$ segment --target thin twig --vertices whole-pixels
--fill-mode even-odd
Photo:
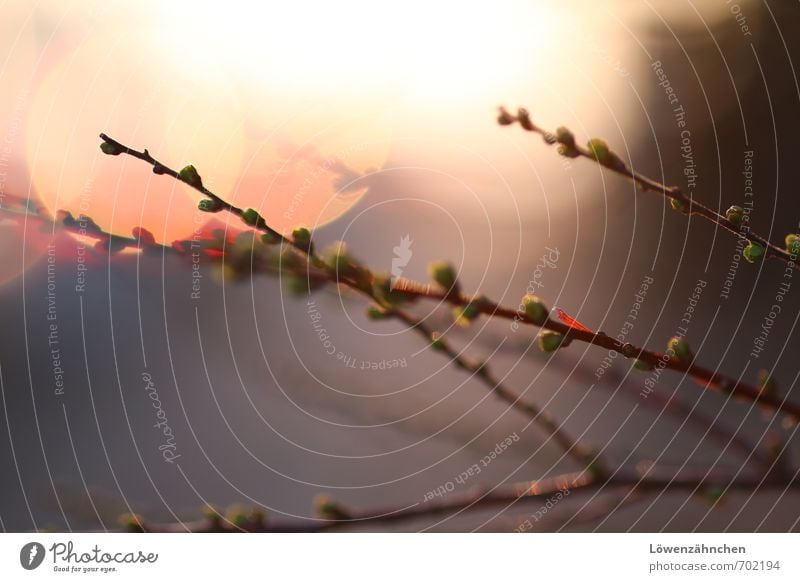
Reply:
[[[548,433],[561,447],[567,454],[571,456],[594,477],[600,475],[604,470],[599,459],[589,450],[572,440],[552,418],[537,407],[522,400],[492,378],[483,364],[478,371],[448,346],[445,350],[454,365],[470,373],[485,384],[491,392],[528,416]],[[308,258],[309,273],[313,271],[328,277],[331,282],[344,285],[367,297],[380,305],[382,300],[376,293],[372,284],[365,284],[364,275],[371,279],[373,274],[362,268],[354,268],[354,273],[340,271],[338,267],[331,267],[314,252],[313,245],[297,241],[271,229],[259,215],[251,226],[257,230],[267,233],[282,244],[289,245]],[[110,143],[112,155],[126,154],[148,163],[156,174],[166,174],[192,187],[208,198],[219,207],[244,219],[245,211],[229,203],[206,188],[199,179],[185,180],[180,173],[163,164],[151,156],[147,149],[141,152],[124,145],[104,134],[99,134],[105,145]],[[430,342],[433,334],[417,319],[395,306],[387,307],[387,315],[392,315],[404,322],[408,327],[422,333]]]
[[[498,120],[501,125],[510,125],[518,123],[524,130],[540,134],[548,145],[560,144],[560,154],[571,158],[582,157],[593,161],[613,172],[631,179],[643,190],[658,193],[669,199],[677,202],[683,213],[690,215],[698,215],[716,224],[741,239],[756,242],[765,249],[765,257],[783,260],[791,268],[800,269],[800,265],[797,261],[797,256],[771,243],[764,237],[730,220],[725,216],[687,195],[677,186],[668,186],[654,179],[635,171],[612,152],[608,151],[609,156],[598,156],[597,153],[577,143],[571,133],[567,130],[561,135],[543,129],[532,122],[528,113],[523,107],[519,109],[516,116],[501,107]]]
[[[470,510],[501,506],[510,507],[516,503],[541,502],[558,491],[589,492],[600,490],[614,492],[619,488],[637,495],[667,491],[709,491],[724,490],[728,493],[739,491],[747,492],[772,490],[787,491],[800,489],[800,481],[789,478],[762,481],[758,479],[733,479],[728,473],[706,478],[704,470],[697,474],[691,472],[675,475],[674,473],[642,476],[634,472],[619,472],[614,476],[601,479],[589,479],[585,472],[564,474],[539,480],[522,482],[488,491],[477,488],[465,493],[404,507],[388,506],[362,511],[354,511],[337,504],[339,516],[311,521],[272,522],[268,520],[237,524],[217,513],[209,519],[177,523],[148,523],[138,517],[135,529],[146,532],[243,532],[247,531],[266,532],[310,532],[388,524],[417,519],[425,519]]]
[[[742,382],[735,378],[719,373],[695,363],[694,358],[682,359],[675,356],[646,350],[628,343],[624,343],[600,331],[596,332],[571,326],[549,317],[543,322],[537,323],[520,310],[504,307],[486,298],[479,301],[460,292],[438,290],[424,284],[402,278],[395,281],[393,291],[408,298],[425,298],[460,306],[470,306],[478,312],[486,315],[508,319],[536,326],[561,334],[568,340],[576,340],[596,345],[621,354],[628,358],[640,360],[650,366],[670,369],[692,377],[701,387],[720,391],[748,401],[754,401],[769,409],[782,412],[796,420],[800,420],[800,404],[784,399],[761,387]],[[230,204],[200,184],[182,180],[176,171],[164,165],[150,155],[146,149],[142,152],[130,148],[104,134],[100,134],[101,138],[120,153],[128,154],[153,166],[154,173],[169,175],[191,186],[226,210],[240,217],[244,214],[243,210]],[[309,273],[314,269],[329,270],[327,265],[311,251],[288,237],[271,230],[261,218],[254,228],[272,234],[282,242],[290,245],[309,257]],[[360,281],[344,276],[337,271],[333,273],[336,283],[344,284],[378,302],[373,291]],[[650,179],[631,173],[639,181],[649,184]],[[590,155],[582,147],[583,155]],[[543,132],[538,128],[534,127],[533,131]]]

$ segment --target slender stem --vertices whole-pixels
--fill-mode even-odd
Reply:
[[[756,402],[768,409],[781,412],[800,421],[800,405],[753,385],[696,364],[693,360],[685,361],[673,356],[652,351],[619,341],[601,331],[594,332],[576,328],[551,318],[538,325],[523,312],[500,305],[486,298],[472,304],[479,312],[486,315],[508,319],[536,326],[562,334],[567,338],[599,346],[623,355],[628,358],[635,358],[653,366],[670,369],[692,377],[702,388],[716,390],[750,401]],[[465,306],[471,303],[472,298],[463,294],[436,290],[427,285],[404,279],[397,279],[393,291],[411,297],[431,299],[456,305]],[[150,155],[146,149],[142,152],[130,148],[104,134],[100,134],[101,139],[113,145],[120,151],[152,165],[156,173],[167,174],[182,181],[177,172],[164,165]],[[230,212],[242,217],[243,211],[227,202],[203,186],[185,182]],[[308,255],[314,267],[325,270],[326,266],[319,258],[283,235],[278,234],[280,240],[292,246],[302,253]],[[350,287],[374,300],[373,292],[334,271],[334,281]],[[657,182],[630,172],[638,182],[655,186]],[[256,228],[274,233],[265,223]],[[583,150],[582,156],[591,157],[587,150]],[[546,133],[534,126],[536,132]],[[674,190],[663,187],[665,192]]]
[[[753,452],[753,446],[740,436],[718,426],[715,421],[697,410],[692,411],[674,395],[668,397],[658,392],[653,392],[645,403],[674,412],[681,419],[685,418],[722,445],[735,448],[767,470],[773,470],[773,462],[759,451]],[[489,374],[487,366],[469,362],[451,347],[449,343],[442,339],[437,342],[456,365],[474,374],[486,375],[485,381],[495,387],[494,391],[502,398],[532,417],[543,415],[543,419],[538,422],[550,424],[550,432],[564,450],[573,445],[559,427],[542,411],[534,405],[521,401]],[[190,241],[178,241],[171,246],[151,241],[144,247],[141,238],[120,236],[104,231],[99,226],[87,230],[66,211],[59,223],[60,229],[108,243],[115,248],[143,248],[149,250],[157,249],[160,253],[183,255],[179,248]],[[316,283],[331,283],[330,276],[324,272],[304,269],[300,271],[286,266],[276,268],[267,263],[269,271],[281,271],[309,277]],[[396,316],[428,339],[434,335],[431,328],[411,318],[404,311],[396,311]],[[631,395],[639,391],[629,380],[619,377],[619,381]],[[26,212],[27,217],[43,221],[52,221],[50,217],[37,213]],[[409,281],[403,281],[402,286],[417,285],[418,289],[428,292],[427,297],[434,295],[429,288]],[[785,474],[790,474],[790,467],[786,466],[785,459],[780,457],[777,468]],[[592,461],[590,451],[578,449],[587,467]],[[4,212],[19,213],[3,207]],[[264,266],[251,263],[251,267],[258,268]],[[456,304],[460,304],[460,299],[452,299]]]
[[[755,386],[704,367],[692,361],[683,361],[674,356],[644,349],[618,340],[600,331],[594,332],[579,329],[550,318],[541,324],[534,323],[523,313],[517,310],[502,306],[488,299],[472,304],[483,314],[517,321],[557,332],[571,339],[599,346],[627,357],[641,360],[653,366],[661,367],[683,373],[693,378],[702,387],[723,392],[750,401],[754,401],[772,410],[780,411],[796,419],[800,419],[800,406]],[[415,297],[422,297],[461,306],[469,304],[472,298],[463,295],[457,296],[433,290],[429,286],[401,279],[395,282],[395,291]]]
[[[730,232],[741,239],[753,241],[764,247],[766,258],[775,258],[785,261],[790,268],[800,269],[800,263],[795,255],[790,254],[787,250],[771,243],[764,237],[732,222],[725,216],[687,195],[677,186],[669,186],[635,171],[615,155],[612,159],[612,163],[602,163],[598,157],[587,148],[573,141],[564,151],[564,156],[588,158],[613,172],[633,180],[642,190],[656,192],[669,199],[678,201],[683,205],[685,214],[701,216]],[[540,134],[548,145],[560,143],[556,135],[539,127],[531,121],[527,111],[521,108],[516,116],[501,108],[499,118],[501,125],[511,125],[518,122],[524,130]]]
[[[463,358],[449,343],[442,338],[437,338],[436,343],[437,349],[447,355],[454,364],[477,377],[490,387],[493,393],[534,420],[540,426],[554,439],[565,452],[571,455],[580,462],[583,466],[590,467],[597,471],[602,471],[598,465],[599,461],[598,455],[591,450],[573,441],[564,431],[548,412],[544,411],[534,404],[523,400],[494,377],[485,363],[481,362],[472,363]],[[398,311],[394,314],[409,327],[429,340],[434,336],[434,331],[420,321],[411,317],[406,312]]]

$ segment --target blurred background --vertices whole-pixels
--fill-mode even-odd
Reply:
[[[476,463],[512,434],[518,440],[455,492],[501,485],[577,469],[537,428],[395,322],[369,322],[363,299],[330,288],[313,295],[314,321],[307,298],[289,296],[278,276],[229,281],[206,256],[194,264],[168,253],[112,252],[62,229],[51,219],[60,210],[87,216],[106,231],[127,236],[140,226],[165,245],[219,228],[239,232],[238,219],[198,212],[196,193],[131,158],[103,156],[98,147],[101,131],[174,167],[194,163],[209,188],[241,207],[253,207],[283,233],[301,224],[313,228],[318,245],[344,239],[355,256],[375,271],[390,272],[400,244],[409,252],[401,275],[424,281],[429,262],[447,258],[456,265],[464,288],[516,307],[527,286],[589,327],[617,336],[635,304],[642,306],[626,340],[658,350],[677,331],[698,281],[704,284],[686,334],[700,362],[754,383],[759,369],[773,370],[783,396],[796,384],[800,293],[777,261],[752,265],[741,260],[735,238],[698,219],[689,221],[653,193],[636,193],[632,185],[584,160],[562,159],[537,136],[496,124],[496,106],[525,106],[545,129],[568,125],[580,140],[601,136],[637,170],[676,185],[715,209],[752,202],[751,227],[776,243],[800,228],[797,151],[800,97],[794,60],[800,56],[800,9],[796,3],[769,1],[669,1],[438,3],[213,2],[13,1],[4,4],[0,32],[0,320],[0,525],[5,531],[114,529],[122,511],[165,522],[198,518],[204,504],[260,506],[277,519],[313,520],[312,497],[325,492],[350,507],[411,506]],[[665,372],[648,400],[639,397],[646,377],[619,358],[603,369],[604,350],[577,343],[547,359],[534,347],[535,329],[480,319],[470,329],[453,328],[449,309],[420,306],[416,311],[472,358],[489,358],[492,370],[516,391],[564,420],[566,430],[625,468],[652,461],[679,469],[756,474],[747,452],[712,438],[701,417],[759,448],[785,442],[796,464],[795,427]],[[613,492],[570,495],[533,529],[580,531],[783,531],[799,528],[797,492],[732,493],[714,508],[692,491],[669,492],[618,507]],[[397,524],[392,529],[512,531],[536,507],[515,505]],[[782,284],[792,284],[757,359],[749,354]],[[599,517],[570,520],[600,502],[609,504]],[[330,355],[313,324],[320,319],[336,352]],[[672,397],[694,413],[673,415],[664,403]]]

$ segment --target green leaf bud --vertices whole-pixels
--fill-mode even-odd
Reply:
[[[292,240],[295,246],[305,251],[310,251],[312,244],[312,237],[311,232],[308,228],[302,227],[298,227],[292,233]]]
[[[469,327],[472,321],[478,317],[479,313],[476,307],[471,304],[466,304],[468,305],[455,307],[453,310],[453,316],[456,324],[462,327]]]
[[[350,255],[348,253],[346,243],[339,241],[331,245],[325,252],[323,259],[330,270],[331,270],[339,276],[346,277],[354,276],[357,272],[357,267]]]
[[[514,116],[507,111],[504,107],[499,107],[497,120],[498,124],[502,126],[506,126],[514,124],[517,120]]]
[[[284,275],[283,278],[284,283],[289,294],[295,297],[302,297],[307,295],[312,291],[316,289],[320,284],[313,280],[305,274],[295,274],[293,273]]]
[[[569,343],[565,336],[559,333],[548,330],[543,330],[538,335],[538,347],[544,352],[553,352],[561,347],[565,347]]]
[[[282,238],[280,234],[270,228],[269,230],[261,235],[260,239],[263,244],[268,245],[273,245],[281,242]]]
[[[743,256],[749,263],[754,263],[764,257],[765,251],[764,247],[759,244],[749,240],[749,243],[743,251]]]
[[[211,213],[216,213],[222,211],[224,207],[221,203],[216,200],[212,199],[201,199],[198,204],[198,209],[201,211]]]
[[[800,236],[796,234],[791,233],[786,235],[785,239],[786,249],[789,254],[793,256],[797,256],[800,252]]]
[[[139,515],[131,513],[124,513],[118,517],[118,522],[127,533],[140,533],[145,531],[143,520]]]
[[[267,517],[265,512],[262,508],[258,507],[254,507],[250,512],[249,517],[249,522],[253,528],[258,529],[265,527],[267,521]]]
[[[397,290],[393,287],[391,278],[385,274],[378,274],[373,277],[371,285],[374,296],[382,303],[392,306],[408,302],[412,299],[412,297]]]
[[[114,143],[103,141],[100,145],[101,151],[105,154],[114,156],[119,155],[124,152],[124,149],[118,145]]]
[[[739,206],[732,206],[727,209],[725,214],[726,218],[733,224],[738,227],[740,227],[745,216],[743,208]]]
[[[540,298],[534,295],[528,294],[522,298],[522,304],[524,307],[525,314],[530,321],[537,325],[542,325],[549,318],[549,310],[540,299]]]
[[[392,315],[390,311],[374,305],[368,307],[366,312],[367,316],[370,320],[380,320],[389,319]]]
[[[767,396],[774,396],[777,391],[777,383],[767,370],[759,370],[757,385],[761,393]]]
[[[725,493],[724,489],[717,487],[711,487],[713,488],[706,489],[703,495],[706,502],[711,506],[713,506],[723,501]]]
[[[347,520],[351,518],[350,513],[337,501],[326,495],[321,494],[314,497],[313,504],[315,513],[321,518],[331,520]]]
[[[534,131],[537,129],[534,123],[531,121],[529,113],[526,108],[519,108],[518,110],[517,119],[520,124],[525,130],[530,131]]]
[[[445,261],[438,261],[429,265],[428,271],[430,276],[440,287],[446,291],[449,291],[457,285],[457,277],[454,267],[449,263]]]
[[[470,323],[479,317],[486,302],[485,298],[481,296],[477,296],[471,300],[468,304],[455,307],[453,311],[454,319],[456,324],[462,327],[468,327]]]
[[[668,341],[667,348],[673,352],[675,358],[680,361],[688,363],[692,361],[693,355],[687,342],[683,339],[677,336],[672,338]]]
[[[226,519],[235,526],[243,529],[249,525],[249,517],[245,508],[239,504],[234,504],[227,509],[226,514]]]

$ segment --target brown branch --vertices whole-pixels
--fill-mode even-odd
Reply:
[[[594,451],[575,442],[564,432],[563,427],[558,424],[548,412],[544,411],[534,404],[522,400],[493,376],[485,362],[469,362],[464,358],[443,338],[437,336],[433,330],[429,328],[422,322],[410,317],[404,312],[399,311],[394,314],[409,327],[419,333],[428,340],[435,338],[434,349],[443,352],[459,367],[483,380],[485,384],[492,387],[492,391],[502,399],[524,413],[545,429],[550,436],[556,441],[563,450],[581,462],[583,466],[590,467],[592,471],[601,472],[598,455]]]
[[[701,387],[720,391],[750,401],[800,420],[800,405],[778,396],[760,387],[745,383],[696,364],[693,358],[681,359],[673,355],[650,351],[617,340],[600,331],[594,332],[573,327],[549,317],[544,322],[536,323],[523,312],[505,307],[485,298],[478,301],[452,289],[442,291],[414,281],[399,279],[394,283],[393,292],[409,298],[426,298],[461,306],[471,305],[477,312],[537,326],[563,335],[567,341],[576,340],[595,345],[621,354],[628,358],[640,360],[650,366],[667,368],[691,376]],[[373,289],[356,278],[343,275],[338,269],[332,270],[310,248],[270,229],[259,216],[258,222],[253,227],[258,230],[272,234],[283,243],[288,244],[309,258],[308,272],[320,271],[334,282],[345,285],[379,303]],[[224,209],[241,217],[245,214],[243,210],[230,204],[204,187],[201,182],[184,181],[176,171],[164,165],[150,155],[146,149],[142,152],[130,148],[104,134],[99,134],[102,140],[111,147],[114,155],[124,153],[150,164],[155,173],[169,175],[191,186]],[[496,393],[517,408],[529,414],[523,401],[501,390]],[[649,187],[657,187],[658,183],[630,171],[616,170]],[[537,415],[537,422],[552,434],[552,427],[542,415]],[[583,461],[582,449],[576,445],[568,448],[577,459]],[[546,134],[528,120],[522,123],[540,133]],[[579,148],[579,155],[590,157],[588,150]],[[662,191],[671,193],[674,198],[676,190],[663,187]],[[485,382],[485,375],[476,375]],[[496,388],[488,384],[491,390]]]
[[[131,531],[161,532],[310,532],[388,524],[417,519],[423,519],[492,507],[509,507],[515,504],[546,501],[549,496],[560,491],[591,492],[602,490],[615,491],[620,488],[636,496],[667,491],[711,492],[720,490],[749,492],[773,490],[800,490],[800,481],[793,478],[771,479],[736,479],[726,473],[708,477],[705,471],[677,474],[650,470],[646,477],[634,472],[623,472],[601,479],[592,479],[584,472],[564,474],[539,480],[521,482],[491,490],[477,489],[461,494],[404,507],[388,506],[362,511],[352,511],[337,504],[336,515],[320,519],[299,521],[272,522],[261,517],[257,520],[237,520],[224,517],[216,512],[206,519],[180,523],[150,524],[138,517],[128,526]],[[709,495],[713,503],[719,499]]]
[[[796,419],[800,419],[800,405],[781,398],[759,387],[742,382],[694,363],[694,360],[686,361],[673,356],[643,349],[628,343],[621,342],[600,331],[596,332],[581,330],[551,318],[540,324],[531,321],[524,313],[498,304],[488,299],[483,299],[478,303],[473,303],[480,312],[486,315],[513,320],[547,329],[561,334],[570,339],[596,345],[618,353],[628,358],[641,360],[652,366],[661,366],[690,376],[702,387],[716,390],[758,403],[770,409],[782,412]],[[421,297],[460,306],[468,305],[474,299],[463,295],[456,296],[434,290],[430,286],[401,279],[395,282],[395,291],[414,297]]]
[[[732,233],[740,239],[756,242],[764,248],[766,257],[780,259],[787,263],[790,268],[800,269],[796,254],[791,254],[788,250],[772,244],[764,237],[747,229],[740,224],[736,224],[720,213],[687,195],[677,186],[669,186],[635,171],[611,151],[593,151],[575,142],[574,137],[566,128],[561,128],[555,133],[542,129],[532,122],[528,113],[523,107],[519,109],[516,116],[501,107],[498,119],[499,125],[511,125],[518,123],[524,130],[540,134],[548,145],[559,144],[559,153],[570,158],[581,157],[591,160],[613,172],[630,179],[643,190],[658,193],[670,200],[675,201],[682,212],[688,215],[698,215]]]
[[[374,290],[372,273],[360,266],[348,264],[341,271],[337,262],[334,266],[329,265],[314,252],[312,244],[287,237],[271,229],[261,216],[247,220],[245,211],[227,202],[202,185],[202,181],[192,168],[194,176],[186,177],[153,158],[145,148],[141,153],[101,133],[103,152],[112,155],[126,154],[152,165],[154,173],[168,175],[190,186],[208,198],[219,208],[238,216],[255,229],[268,234],[283,245],[289,245],[308,259],[308,274],[314,272],[317,277],[327,278],[330,282],[344,285],[365,296],[385,308],[388,315],[396,317],[405,323],[408,327],[424,334],[429,342],[433,333],[414,317],[393,305],[388,305]],[[571,456],[594,477],[603,473],[599,458],[589,450],[572,440],[552,418],[534,405],[527,403],[492,378],[483,363],[478,370],[448,346],[444,350],[454,365],[470,373],[485,384],[491,392],[518,410],[527,415],[540,426]]]
[[[696,409],[693,411],[674,394],[669,397],[658,392],[653,392],[645,403],[653,407],[670,411],[678,418],[685,418],[699,430],[705,431],[707,435],[722,446],[734,448],[753,462],[761,465],[764,470],[780,470],[785,475],[790,474],[790,468],[785,462],[785,455],[776,460],[766,457],[760,449],[752,445],[738,434],[722,429],[715,421]],[[58,212],[59,218],[53,218],[41,212],[22,212],[4,207],[0,211],[16,215],[25,215],[29,218],[42,222],[52,222],[61,230],[90,238],[115,250],[130,248],[180,256],[187,255],[181,249],[197,242],[189,240],[174,241],[172,245],[164,245],[153,240],[143,241],[141,235],[137,237],[126,237],[110,233],[102,229],[89,217],[74,218],[70,213],[63,211]],[[494,390],[510,402],[518,400],[511,392],[491,376],[487,366],[479,362],[471,362],[461,356],[442,338],[438,338],[436,345],[441,347],[456,365],[475,375],[484,375],[486,383],[495,386]],[[323,272],[299,270],[288,264],[276,268],[267,263],[258,263],[248,260],[246,264],[257,272],[261,269],[266,273],[287,272],[296,276],[307,276],[316,284],[330,283],[330,277]],[[575,445],[557,424],[543,411],[533,404],[520,401],[519,405],[530,417],[543,416],[539,422],[549,424],[549,431],[564,450]],[[395,315],[428,339],[434,336],[432,328],[412,319],[404,312],[398,311]],[[578,446],[578,452],[587,466],[594,461],[591,450]],[[637,393],[629,379],[618,377],[619,384],[631,395]],[[80,225],[82,221],[92,225],[89,230]],[[403,281],[404,286],[419,285],[409,281]],[[428,298],[436,295],[428,288]],[[588,372],[584,378],[588,382],[589,376]]]

